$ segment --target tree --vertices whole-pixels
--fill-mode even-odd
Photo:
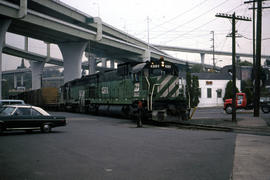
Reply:
[[[253,101],[254,96],[253,93],[254,95],[253,90],[253,85],[251,80],[246,80],[248,81],[243,81],[242,84],[243,89],[242,91],[246,94],[247,100],[247,104],[251,104]]]
[[[194,65],[193,65],[190,71],[192,72],[190,73],[198,73],[203,72],[203,66],[200,64],[196,64]]]
[[[198,77],[196,76],[191,76],[191,74],[189,70],[188,70],[186,74],[186,96],[189,108],[193,108],[197,106],[199,103],[199,84]]]
[[[239,66],[252,66],[253,64],[252,63],[245,60],[246,61],[241,61],[239,62]]]
[[[189,109],[191,106],[191,75],[189,69],[188,69],[186,73],[186,97],[188,104]]]
[[[232,90],[233,84],[231,80],[227,83],[225,90],[225,94],[223,99],[225,102],[225,99],[231,99],[233,96]],[[236,91],[238,94],[239,91],[237,87],[236,86]]]
[[[194,107],[198,106],[199,102],[199,93],[200,95],[199,89],[199,85],[198,76],[192,76],[192,94],[191,107]]]

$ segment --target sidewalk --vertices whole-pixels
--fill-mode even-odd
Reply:
[[[236,138],[235,147],[234,159],[232,176],[231,177],[232,180],[269,180],[270,178],[270,170],[269,172],[270,166],[270,150],[269,152],[270,146],[270,136],[260,136],[244,134],[237,134]]]
[[[231,118],[222,118],[218,119],[212,118],[201,118],[193,119],[186,122],[192,125],[199,125],[207,127],[227,128],[236,133],[235,151],[234,158],[231,180],[270,180],[270,150],[270,117],[266,118],[258,117],[254,117],[245,117],[237,118],[237,122],[235,123],[232,122]]]

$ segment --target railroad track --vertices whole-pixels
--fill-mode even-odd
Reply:
[[[249,127],[245,127],[227,126],[229,127],[224,126],[220,126],[206,125],[198,124],[182,123],[178,123],[177,126],[179,128],[188,129],[192,129],[209,130],[219,131],[230,132],[246,134],[261,135],[266,136],[270,136],[270,128],[267,129],[258,127],[251,128]]]

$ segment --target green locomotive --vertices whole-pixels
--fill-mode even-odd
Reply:
[[[185,98],[179,94],[179,84],[178,69],[176,65],[161,58],[159,61],[155,61],[139,63],[130,63],[120,64],[116,70],[112,70],[87,76],[68,82],[61,87],[60,98],[60,106],[66,110],[74,110],[78,112],[109,114],[121,114],[127,117],[134,117],[138,112],[138,104],[142,105],[143,117],[157,121],[179,121],[180,119],[185,120],[188,114],[187,105]]]

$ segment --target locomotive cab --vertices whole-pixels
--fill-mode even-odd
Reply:
[[[148,115],[152,120],[159,121],[167,121],[169,116],[174,116],[173,121],[177,121],[181,118],[186,120],[186,103],[184,99],[179,97],[179,85],[178,70],[176,66],[172,63],[166,61],[162,58],[158,61],[153,61],[139,64],[133,67],[133,71],[134,93],[134,98],[138,98],[136,100],[144,100],[144,109],[147,110]]]

